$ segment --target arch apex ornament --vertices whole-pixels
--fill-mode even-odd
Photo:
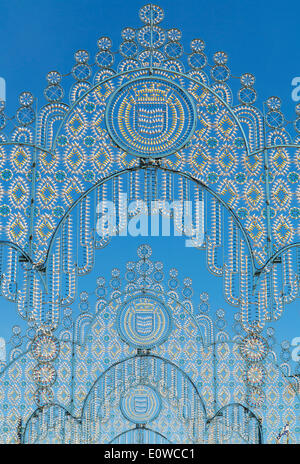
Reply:
[[[166,306],[156,298],[139,295],[129,300],[121,309],[118,315],[117,323],[119,335],[125,342],[134,347],[140,349],[149,349],[164,342],[168,337],[171,331],[171,316]]]
[[[106,110],[106,126],[111,137],[118,146],[131,155],[142,157],[161,158],[172,154],[182,149],[193,135],[197,119],[195,106],[191,97],[178,85],[167,79],[155,76],[147,76],[127,82],[116,90],[111,97]]]
[[[120,408],[122,413],[126,419],[137,424],[145,424],[150,422],[154,420],[159,414],[161,407],[161,399],[158,393],[152,388],[148,386],[143,385],[139,385],[130,389],[121,400],[120,404]]]
[[[286,305],[300,296],[300,107],[298,103],[294,124],[284,117],[278,97],[269,97],[262,109],[256,107],[255,77],[250,73],[239,75],[240,85],[236,86],[237,72],[231,73],[226,52],[218,51],[210,58],[202,39],[194,38],[188,46],[180,30],[161,24],[165,13],[159,6],[148,4],[140,9],[141,26],[123,28],[118,46],[107,35],[99,38],[94,58],[85,50],[77,50],[73,67],[65,72],[49,71],[44,96],[47,103],[40,108],[30,92],[21,93],[15,117],[6,117],[4,102],[0,102],[0,294],[13,304],[29,328],[14,326],[0,363],[1,387],[0,442],[13,443],[23,432],[24,442],[105,443],[139,439],[142,432],[150,444],[149,428],[172,444],[179,439],[185,443],[274,442],[277,433],[289,422],[291,442],[299,442],[299,396],[300,362],[293,368],[289,341],[278,347],[270,322],[279,319]],[[163,221],[174,224],[174,236],[193,237],[196,282],[201,285],[204,260],[210,273],[223,279],[224,299],[238,311],[228,319],[221,308],[212,315],[208,294],[202,290],[199,301],[193,281],[169,266],[171,254],[164,248],[167,265],[153,259],[150,245],[139,246],[136,259],[122,266],[120,257],[108,277],[101,264],[110,262],[111,254],[99,255],[115,236],[131,235],[129,224],[145,214],[157,217],[163,235]],[[100,226],[109,204],[115,211],[112,231]],[[149,220],[150,237],[157,235]],[[85,284],[95,278],[94,290]],[[104,275],[97,276],[99,263]],[[187,267],[190,254],[184,253]]]

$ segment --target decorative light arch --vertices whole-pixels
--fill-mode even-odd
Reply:
[[[243,402],[261,406],[264,393],[257,375],[264,377],[264,365],[267,361],[268,344],[261,333],[266,325],[280,317],[286,304],[295,300],[299,292],[300,259],[299,238],[300,200],[299,175],[300,151],[300,106],[296,106],[296,118],[289,133],[279,97],[269,97],[260,111],[256,106],[255,77],[251,74],[242,74],[239,79],[238,101],[234,102],[232,79],[227,54],[222,51],[216,52],[210,65],[205,52],[205,43],[200,39],[192,40],[189,51],[184,52],[180,30],[160,27],[165,13],[159,6],[149,4],[140,9],[141,28],[123,28],[119,49],[114,53],[110,37],[101,37],[97,43],[98,50],[91,65],[87,50],[77,50],[72,71],[64,76],[56,71],[49,72],[44,93],[47,103],[39,109],[31,92],[22,92],[15,118],[6,118],[4,101],[0,103],[0,285],[2,295],[17,305],[18,314],[29,323],[28,333],[35,332],[23,340],[18,327],[13,328],[12,345],[8,366],[1,362],[4,376],[30,375],[19,364],[25,358],[31,366],[38,359],[32,374],[38,390],[30,393],[42,407],[53,403],[51,387],[56,378],[55,362],[64,363],[60,346],[72,340],[72,356],[78,355],[68,324],[76,323],[82,329],[93,317],[86,313],[74,321],[69,307],[75,299],[78,278],[93,269],[95,250],[107,245],[110,237],[98,235],[96,224],[98,202],[110,200],[120,203],[121,193],[127,193],[130,200],[199,201],[202,205],[193,225],[205,233],[201,247],[206,248],[208,268],[214,275],[223,276],[226,301],[239,308],[236,324],[242,326],[230,350],[227,333],[219,331],[220,358],[230,352],[239,366],[247,358],[247,388],[239,386]],[[221,412],[237,408],[245,412],[247,408],[236,401],[224,401]],[[295,388],[281,393],[284,404],[294,404]],[[13,404],[19,394],[14,385],[7,404]],[[9,424],[15,424],[16,411],[12,408]],[[215,386],[207,385],[206,395],[216,398],[210,391]],[[63,86],[62,82],[70,73],[72,82]],[[254,432],[260,437],[260,426],[255,423]],[[69,90],[69,101],[63,101],[67,86]],[[182,231],[182,223],[175,218],[175,226]],[[256,346],[256,355],[251,354],[250,344]],[[87,298],[81,295],[81,306],[85,306]],[[42,354],[44,347],[50,347],[50,354]],[[169,213],[162,207],[159,212],[167,217]],[[219,324],[225,323],[222,315],[217,317]],[[276,393],[268,385],[270,398]],[[272,421],[280,421],[273,410]],[[273,328],[267,327],[268,341]],[[279,375],[271,365],[271,375]],[[124,227],[119,216],[118,228]],[[229,393],[223,385],[224,398]],[[60,341],[54,333],[62,333]],[[284,359],[287,349],[282,347]]]

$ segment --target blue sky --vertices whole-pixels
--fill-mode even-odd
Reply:
[[[61,0],[0,0],[1,12],[0,41],[0,76],[5,78],[7,86],[7,112],[11,117],[18,107],[18,94],[23,91],[31,91],[38,99],[40,105],[44,104],[43,91],[46,85],[45,77],[48,71],[57,70],[64,74],[69,73],[74,62],[73,55],[79,49],[87,49],[93,57],[96,50],[96,40],[103,35],[109,35],[117,49],[120,39],[120,30],[126,26],[139,27],[138,11],[147,1]],[[215,51],[224,50],[229,54],[229,65],[235,77],[249,71],[256,76],[256,88],[259,95],[258,106],[271,95],[281,96],[283,110],[289,119],[294,119],[294,103],[291,98],[291,80],[300,74],[299,21],[300,9],[299,1],[291,0],[283,1],[233,0],[162,0],[158,3],[165,11],[164,27],[180,27],[183,31],[183,43],[187,46],[193,38],[200,37],[206,42],[207,54],[211,57]],[[217,310],[220,306],[232,311],[223,301],[221,279],[212,278],[205,269],[205,256],[197,251],[185,248],[181,239],[151,239],[156,259],[169,261],[171,266],[176,266],[181,269],[181,276],[192,276],[197,296],[202,290],[211,293],[211,303]],[[103,252],[102,262],[107,273],[119,261],[123,263],[135,257],[136,247],[146,239],[129,239],[124,247],[124,238],[114,239],[112,246]],[[298,302],[288,306],[283,317],[275,326],[278,339],[290,339],[300,335]],[[19,322],[13,306],[2,301],[0,335],[7,337],[12,324]],[[98,268],[98,276],[103,271]]]
[[[2,46],[0,52],[0,74],[7,80],[7,96],[9,113],[13,114],[18,104],[17,99],[20,92],[24,90],[31,90],[39,99],[46,83],[45,76],[49,70],[56,69],[65,74],[69,72],[74,62],[72,53],[81,48],[85,48],[93,54],[96,49],[96,40],[102,35],[110,35],[116,47],[119,42],[120,30],[127,25],[136,26],[140,24],[137,13],[139,8],[147,2],[138,0],[133,1],[75,0],[1,0],[1,17],[0,38]],[[212,55],[215,51],[224,50],[229,54],[229,64],[235,76],[250,71],[256,76],[256,85],[261,101],[272,95],[281,96],[287,115],[293,118],[293,103],[291,99],[291,79],[300,73],[300,50],[298,36],[300,5],[296,0],[279,1],[239,0],[160,0],[159,5],[165,9],[165,27],[176,26],[184,30],[183,41],[187,45],[193,37],[200,37],[206,42],[208,54]]]

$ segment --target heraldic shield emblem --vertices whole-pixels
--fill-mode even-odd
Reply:
[[[185,146],[193,134],[197,119],[194,101],[191,96],[173,82],[160,77],[144,77],[132,81],[121,86],[112,94],[106,110],[106,123],[107,129],[115,143],[126,152],[136,156],[144,157],[161,158],[176,152]]]
[[[153,102],[152,101],[140,102],[134,103],[134,110],[135,130],[140,134],[146,134],[151,137],[155,137],[163,135],[166,131],[167,127],[167,104],[158,100]]]
[[[142,395],[136,395],[134,398],[134,411],[138,414],[144,414],[147,412],[148,408],[148,396]]]
[[[151,308],[149,312],[148,308],[142,305],[137,305],[137,308],[134,315],[135,323],[135,327],[136,333],[142,337],[149,336],[154,332],[155,328],[155,320],[156,322],[155,313],[155,309]]]
[[[154,420],[158,415],[160,411],[161,407],[161,398],[158,392],[154,388],[143,385],[137,385],[137,386],[130,388],[121,399],[120,404],[120,408],[123,415],[126,419],[136,424],[139,423],[148,423]]]
[[[170,333],[171,327],[171,317],[169,311],[162,302],[155,298],[141,296],[133,298],[122,307],[118,314],[117,323],[119,333],[123,340],[134,347],[144,349],[150,348],[155,345],[163,343]]]

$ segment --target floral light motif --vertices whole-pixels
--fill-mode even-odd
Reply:
[[[140,9],[139,16],[142,23],[139,28],[126,27],[122,30],[119,48],[115,49],[110,38],[103,35],[97,42],[98,51],[93,59],[86,50],[77,50],[71,73],[49,72],[44,93],[46,104],[39,109],[35,108],[33,95],[27,91],[20,95],[16,117],[6,117],[4,105],[0,106],[0,277],[0,294],[16,304],[18,314],[28,322],[29,330],[50,338],[53,342],[35,338],[26,368],[16,361],[7,376],[17,383],[7,393],[6,406],[11,405],[19,396],[17,382],[34,371],[32,383],[22,391],[28,424],[24,437],[29,441],[41,439],[28,415],[32,412],[32,398],[41,409],[35,417],[44,417],[44,406],[49,402],[52,418],[58,417],[65,431],[70,430],[74,440],[82,439],[83,402],[90,392],[90,408],[104,384],[100,382],[92,393],[87,384],[90,374],[94,380],[111,364],[130,351],[122,339],[112,341],[112,313],[118,309],[118,301],[110,305],[104,326],[98,321],[91,325],[93,334],[98,337],[88,348],[99,361],[92,372],[83,352],[76,352],[78,384],[70,413],[69,365],[73,356],[69,341],[74,342],[72,328],[92,319],[87,296],[81,295],[80,308],[85,316],[75,320],[70,309],[76,298],[80,277],[94,270],[96,250],[108,245],[111,237],[97,235],[97,204],[109,200],[118,203],[125,192],[132,201],[184,201],[188,198],[203,202],[202,214],[192,225],[203,228],[204,241],[200,251],[205,252],[209,272],[224,279],[224,299],[238,309],[235,325],[238,336],[233,349],[221,338],[219,377],[223,383],[219,392],[219,406],[225,420],[219,422],[212,407],[214,399],[211,360],[212,346],[206,351],[194,343],[182,343],[167,331],[161,336],[169,360],[149,359],[153,375],[153,388],[161,388],[160,395],[172,384],[174,397],[179,376],[183,386],[179,410],[183,420],[190,421],[191,407],[184,393],[188,391],[199,407],[199,423],[193,424],[200,434],[191,440],[205,440],[201,434],[205,421],[210,420],[210,437],[215,436],[222,442],[233,440],[234,430],[229,418],[233,413],[242,417],[240,435],[244,441],[258,441],[260,426],[248,410],[282,401],[283,395],[264,378],[279,375],[267,355],[272,335],[266,343],[262,334],[265,325],[280,317],[286,304],[292,302],[299,294],[299,237],[300,198],[299,187],[299,107],[295,123],[289,126],[282,112],[280,98],[267,98],[264,112],[254,106],[256,100],[255,77],[249,73],[240,75],[236,100],[231,90],[237,72],[231,74],[227,53],[218,50],[209,62],[204,41],[196,37],[185,50],[180,29],[163,27],[164,11],[158,6],[150,4]],[[155,288],[159,289],[164,279],[162,267],[156,263],[140,273],[142,264],[130,263],[125,276],[128,294],[138,286],[150,291],[154,274]],[[199,359],[203,360],[200,370],[208,382],[201,389],[201,398],[206,402],[209,418],[205,416],[203,406],[187,377],[181,377],[170,364],[172,359],[179,363],[186,362],[186,376],[194,379]],[[209,301],[203,295],[199,307],[207,341],[212,333],[213,322],[204,317]],[[121,377],[128,368],[144,375],[143,361],[121,363],[116,371]],[[277,410],[270,410],[266,419],[269,437],[282,418]],[[57,356],[55,340],[59,340],[59,366],[56,372],[53,359],[41,354],[49,342]],[[99,311],[103,309],[107,287],[102,281],[97,287]],[[191,284],[186,280],[181,296],[190,307],[193,292]],[[14,333],[11,361],[20,354],[20,335]],[[168,292],[177,292],[179,282],[175,271],[171,271]],[[121,279],[113,274],[110,283],[116,297],[122,285]],[[234,398],[227,384],[233,376],[239,379]],[[193,317],[185,328],[192,338],[197,330]],[[221,313],[217,315],[216,326],[221,332],[227,324]],[[161,373],[165,383],[157,387],[155,369]],[[115,231],[123,230],[123,217],[117,217]],[[7,442],[14,439],[3,424],[3,436]],[[70,90],[65,87],[65,78],[70,73],[73,80]],[[103,428],[102,440],[112,439],[110,430]],[[151,252],[145,247],[139,252],[141,261]],[[90,431],[86,441],[98,440],[99,436]],[[107,418],[107,407],[100,405],[101,418]],[[184,337],[183,323],[178,319],[180,336]],[[149,313],[145,322],[159,321]],[[172,317],[179,311],[173,300]],[[180,431],[174,429],[169,432],[176,439]],[[8,415],[7,420],[13,430],[14,419]],[[284,401],[294,401],[289,391]],[[57,336],[63,329],[67,338]],[[53,406],[55,398],[63,407]],[[138,205],[130,214],[139,214]],[[161,214],[168,216],[169,212],[163,208]],[[232,368],[225,363],[232,359]],[[84,329],[78,329],[84,339]]]

